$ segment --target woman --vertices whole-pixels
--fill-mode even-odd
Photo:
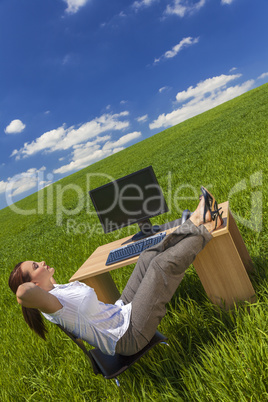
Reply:
[[[189,219],[172,233],[163,239],[161,243],[146,250],[141,254],[130,278],[119,300],[114,304],[106,304],[99,302],[93,289],[78,281],[64,285],[57,285],[53,277],[54,268],[50,267],[44,262],[25,261],[17,265],[10,275],[9,286],[16,295],[18,303],[22,305],[23,314],[28,325],[39,335],[44,338],[46,330],[42,319],[42,315],[51,322],[61,325],[74,335],[101,349],[103,353],[113,355],[117,353],[125,355],[131,355],[139,351],[150,341],[166,311],[165,305],[169,302],[180,283],[188,266],[193,262],[196,256],[212,238],[211,232],[219,227],[223,222],[215,199],[205,188],[201,187],[202,195],[198,206]]]

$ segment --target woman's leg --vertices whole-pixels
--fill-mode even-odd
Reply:
[[[131,302],[136,294],[141,283],[146,273],[151,261],[158,255],[163,252],[168,248],[173,246],[179,242],[187,236],[191,234],[191,229],[186,221],[185,223],[168,236],[155,246],[151,247],[146,250],[142,252],[130,277],[124,289],[120,298],[126,304]]]
[[[147,264],[146,257],[150,260],[144,276],[132,301],[132,306],[131,323],[128,331],[119,341],[116,348],[117,353],[130,355],[135,353],[143,348],[152,338],[161,320],[164,316],[166,312],[166,305],[171,299],[182,279],[186,270],[193,261],[198,253],[202,250],[212,237],[208,231],[202,227],[196,227],[189,219],[180,227],[166,240],[173,245],[165,249],[165,251],[158,253],[152,260],[149,252],[143,255],[142,262],[146,268]],[[180,239],[177,243],[176,238]]]
[[[118,353],[130,355],[135,353],[140,350],[150,341],[166,311],[165,305],[169,302],[180,283],[188,266],[193,262],[197,254],[202,250],[212,237],[209,231],[202,225],[204,209],[201,201],[198,208],[190,219],[188,220],[155,248],[156,250],[149,249],[144,252],[140,260],[137,275],[137,280],[132,279],[134,284],[140,282],[132,299],[132,309],[131,320],[129,328],[125,335],[118,341],[116,349]],[[133,290],[131,286],[127,286],[126,294],[132,295]],[[209,230],[215,228],[207,225]],[[143,275],[141,281],[138,275]]]
[[[183,233],[178,233],[178,229],[169,235],[158,244],[142,252],[130,277],[124,289],[120,298],[126,304],[131,302],[136,294],[139,287],[146,273],[150,263],[157,255],[163,252],[168,248],[180,241],[188,235],[184,228],[185,234],[181,230],[179,231]]]
[[[173,246],[182,240],[186,237],[192,234],[193,228],[188,225],[187,220],[182,226],[169,235],[158,244],[146,250],[141,254],[131,275],[124,289],[120,298],[125,304],[130,303],[133,299],[136,294],[141,283],[146,273],[150,263],[156,256],[164,252],[168,248]],[[205,204],[204,197],[202,197],[197,208],[194,212],[189,220],[196,226],[200,226],[204,221],[204,216]],[[206,222],[211,221],[211,217],[210,212],[206,214]],[[208,226],[208,230],[214,228]],[[205,229],[203,226],[203,230]]]

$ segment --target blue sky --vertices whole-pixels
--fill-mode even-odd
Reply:
[[[267,21],[268,9],[268,0],[45,0],[0,0],[0,208],[16,201],[55,181],[167,128],[263,84],[268,81]]]

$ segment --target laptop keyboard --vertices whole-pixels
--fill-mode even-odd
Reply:
[[[111,251],[106,262],[106,265],[110,265],[117,262],[128,259],[135,256],[139,255],[142,251],[155,245],[162,241],[165,237],[166,236],[166,232],[161,232],[161,233],[145,238],[130,244],[125,245]]]

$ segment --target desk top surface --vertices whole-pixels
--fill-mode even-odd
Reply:
[[[133,235],[120,239],[116,240],[110,243],[99,246],[69,280],[71,282],[78,280],[78,281],[82,281],[88,278],[96,276],[113,270],[118,268],[132,264],[137,262],[139,256],[132,257],[126,260],[115,263],[108,266],[105,265],[107,259],[110,251],[120,247],[125,244],[129,243]],[[214,237],[219,236],[224,234],[228,232],[229,203],[225,202],[219,205],[219,209],[221,207],[223,212],[223,216],[224,224],[211,235]],[[168,234],[172,233],[178,226],[175,226],[168,229],[162,229]]]

